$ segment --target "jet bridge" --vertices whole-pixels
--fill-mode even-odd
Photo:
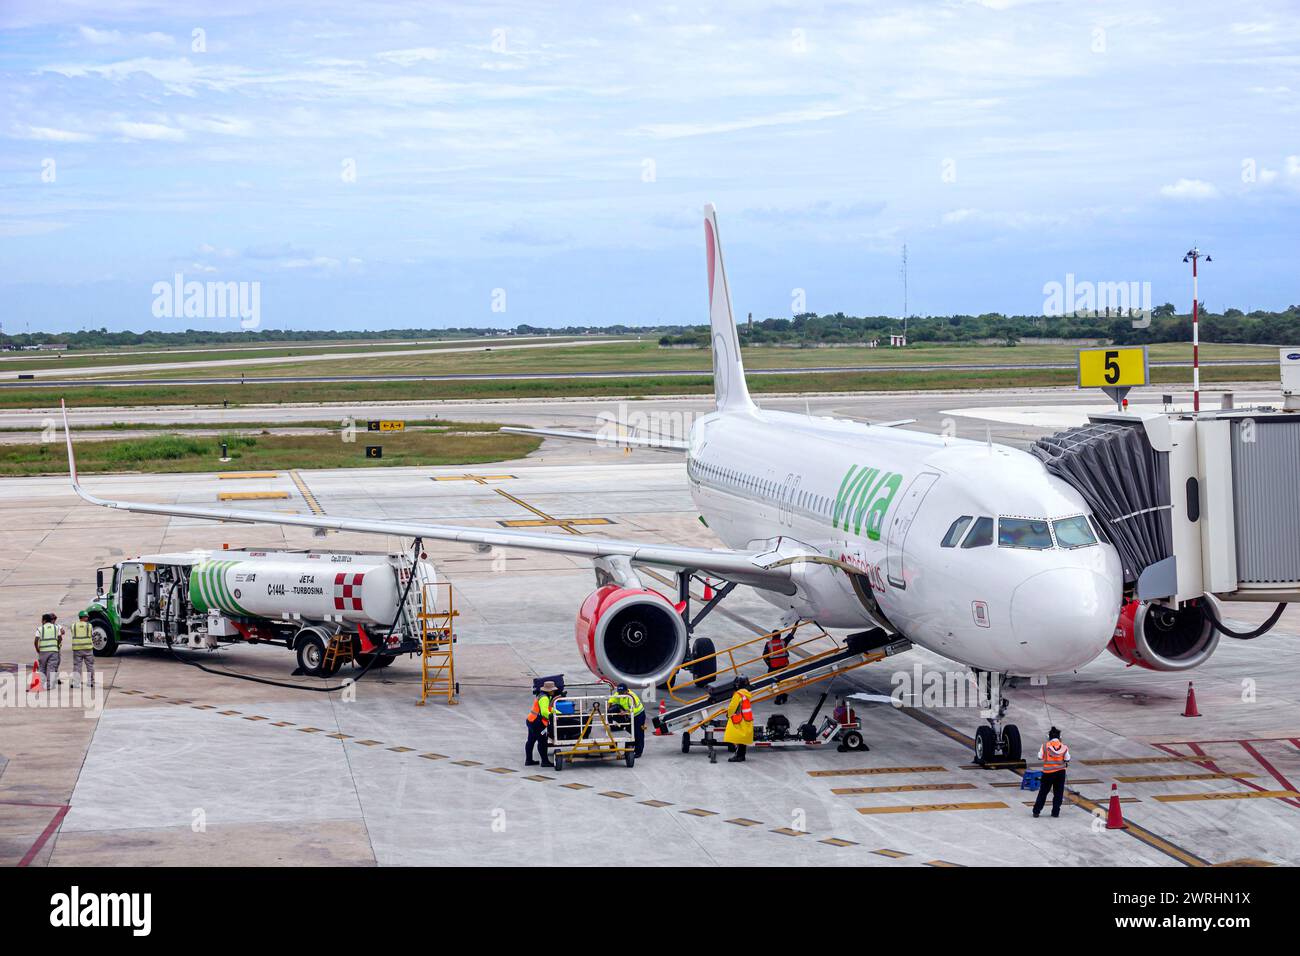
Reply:
[[[1220,633],[1247,640],[1270,630],[1288,603],[1300,601],[1300,349],[1282,349],[1282,406],[1204,411],[1200,413],[1118,412],[1090,416],[1089,423],[1037,441],[1031,449],[1049,471],[1078,490],[1091,508],[1100,533],[1118,549],[1124,572],[1127,602],[1110,649],[1124,660],[1158,670],[1183,670],[1199,665],[1214,651]],[[1221,622],[1217,600],[1272,602],[1278,607],[1259,629],[1236,633]]]

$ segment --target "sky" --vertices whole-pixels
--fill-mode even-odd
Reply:
[[[1278,309],[1300,301],[1300,11],[1291,0],[1163,3],[1007,0],[861,3],[751,2],[672,4],[557,2],[249,2],[0,0],[0,324],[6,330],[241,328],[241,320],[206,304],[197,315],[167,317],[173,283],[234,283],[256,296],[259,327],[292,329],[705,323],[707,317],[701,205],[715,202],[738,317],[803,312],[902,315],[904,245],[909,314],[1042,313],[1049,283],[1150,283],[1153,301],[1190,306],[1190,274],[1181,257],[1193,243],[1214,258],[1202,268],[1201,297],[1211,308]]]

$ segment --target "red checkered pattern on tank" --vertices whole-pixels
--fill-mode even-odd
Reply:
[[[364,572],[348,574],[340,572],[336,574],[334,585],[334,605],[336,610],[351,610],[358,611],[362,610],[361,590]]]

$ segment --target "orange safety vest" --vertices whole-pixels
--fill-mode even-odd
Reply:
[[[1042,772],[1046,774],[1063,771],[1066,765],[1066,756],[1069,750],[1060,740],[1052,740],[1043,746],[1043,761]]]
[[[769,667],[774,669],[783,668],[789,665],[790,659],[783,640],[780,636],[774,636],[769,642],[769,654],[768,659]]]
[[[732,722],[738,725],[744,721],[753,723],[753,716],[751,704],[751,698],[748,691],[740,690],[736,693],[739,693],[742,699],[740,705],[731,717]]]
[[[534,701],[527,719],[527,723],[533,723],[540,717],[544,727],[548,726],[551,713],[551,698],[544,694],[538,696]]]

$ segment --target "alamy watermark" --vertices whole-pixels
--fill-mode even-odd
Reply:
[[[239,319],[241,327],[245,329],[259,328],[261,319],[261,281],[208,281],[186,280],[183,273],[176,273],[170,281],[161,281],[154,283],[151,290],[153,295],[152,313],[155,318]]]
[[[1067,272],[1064,284],[1053,279],[1042,286],[1044,298],[1042,315],[1052,317],[1085,317],[1108,316],[1131,318],[1134,328],[1149,328],[1152,311],[1152,287],[1149,281],[1096,282],[1076,279],[1075,274]]]

